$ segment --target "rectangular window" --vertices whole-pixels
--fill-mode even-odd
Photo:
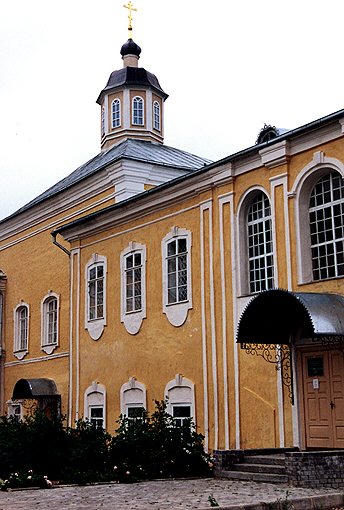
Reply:
[[[134,312],[142,310],[142,257],[140,252],[128,255],[125,260],[125,291],[126,309],[126,313]]]
[[[105,317],[104,316],[104,268],[103,264],[98,264],[93,266],[89,269],[88,290],[89,304],[88,308],[89,316],[89,320],[93,320]]]
[[[99,406],[91,406],[89,410],[89,416],[90,422],[98,428],[103,428],[104,422],[104,411],[103,407]]]
[[[179,303],[188,299],[187,280],[187,242],[186,238],[180,238],[175,240],[170,241],[167,246],[167,281],[168,303],[169,304]]]
[[[191,406],[189,405],[173,405],[172,414],[175,424],[179,427],[186,425],[189,421],[191,417]]]

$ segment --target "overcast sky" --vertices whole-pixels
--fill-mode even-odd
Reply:
[[[133,15],[133,38],[142,48],[140,65],[157,75],[163,89],[169,94],[165,110],[165,144],[216,160],[253,145],[264,122],[282,128],[294,128],[333,112],[344,107],[343,24],[344,7],[343,0],[291,0],[284,2],[273,0],[243,0],[236,2],[228,0],[132,0],[139,11]],[[99,107],[95,101],[112,71],[122,67],[120,48],[127,38],[127,11],[123,7],[124,0],[0,0],[0,162],[1,184],[0,218],[7,216],[94,156],[100,151],[99,130]]]

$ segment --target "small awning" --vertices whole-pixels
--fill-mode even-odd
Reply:
[[[52,396],[59,396],[55,382],[51,379],[43,378],[39,378],[37,379],[22,379],[18,380],[14,387],[12,399],[14,400],[21,399],[33,399],[41,397]]]
[[[340,337],[344,337],[344,296],[335,294],[323,293],[294,293],[278,289],[265,291],[253,298],[248,304],[243,312],[238,325],[237,343],[289,344],[291,338]]]

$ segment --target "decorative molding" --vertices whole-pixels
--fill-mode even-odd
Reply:
[[[164,395],[167,400],[167,412],[172,415],[173,405],[176,404],[183,404],[190,405],[191,409],[191,415],[192,419],[196,424],[195,401],[195,389],[194,384],[191,380],[186,378],[181,374],[176,374],[175,378],[167,383],[165,387]]]
[[[89,411],[91,406],[103,407],[103,426],[106,430],[106,389],[104,385],[97,382],[93,381],[91,385],[85,390],[84,397],[84,418],[90,419]]]
[[[282,142],[276,143],[265,148],[260,150],[259,153],[261,157],[261,161],[263,165],[270,169],[272,169],[281,165],[286,164],[289,158],[289,143],[287,140],[283,140]]]
[[[17,361],[7,362],[4,364],[5,368],[19,365],[35,363],[40,362],[51,361],[56,359],[61,358],[69,357],[69,352],[62,352],[64,353],[53,354],[50,356],[42,356],[40,357]]]

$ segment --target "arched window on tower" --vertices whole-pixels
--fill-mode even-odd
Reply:
[[[344,181],[341,175],[337,172],[331,172],[320,178],[313,187],[310,198],[309,210],[313,280],[321,280],[344,276]]]
[[[160,131],[161,120],[160,115],[160,105],[158,101],[154,101],[153,108],[153,126],[156,130]]]
[[[250,293],[255,293],[270,289],[274,286],[274,272],[273,249],[271,210],[269,199],[263,192],[259,192],[255,196],[248,209],[247,216],[247,239],[248,253],[249,275],[249,287]]]
[[[144,124],[144,102],[142,98],[138,96],[133,97],[132,108],[132,124],[134,125],[138,125],[143,126]]]
[[[120,126],[121,124],[121,104],[119,99],[115,99],[112,103],[112,128],[116,128]]]

